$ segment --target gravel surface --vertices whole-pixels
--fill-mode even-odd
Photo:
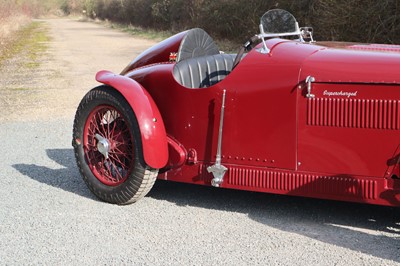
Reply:
[[[0,164],[0,265],[266,265],[400,265],[400,210],[395,208],[299,198],[229,190],[158,181],[148,196],[133,205],[117,206],[98,201],[85,186],[77,170],[71,145],[72,123],[75,109],[81,98],[96,83],[93,78],[96,70],[107,69],[118,72],[136,55],[154,42],[139,39],[93,24],[63,19],[43,20],[52,38],[48,52],[41,57],[42,65],[36,70],[22,70],[11,63],[0,71],[0,106],[2,111],[0,118],[1,159]],[[15,63],[22,58],[9,60]]]

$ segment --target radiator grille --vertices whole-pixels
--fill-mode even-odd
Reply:
[[[362,199],[376,199],[377,195],[377,185],[376,181],[366,179],[356,179],[345,176],[322,176],[302,174],[277,171],[259,170],[234,167],[229,168],[227,184],[238,186],[284,192],[286,193],[293,192],[304,194],[337,195],[354,197]]]
[[[361,128],[398,130],[400,127],[399,117],[400,119],[400,101],[394,100],[371,100],[349,99],[314,98],[312,99],[308,99],[307,106],[307,125],[314,126],[327,126],[338,127]]]

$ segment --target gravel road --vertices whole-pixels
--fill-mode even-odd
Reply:
[[[97,70],[106,69],[118,72],[141,51],[154,42],[136,38],[92,23],[61,19],[43,20],[43,27],[47,28],[51,38],[48,51],[40,58],[41,66],[36,69],[24,69],[20,64],[24,55],[9,60],[7,67],[0,70],[0,138],[1,142],[0,179],[0,265],[267,265],[400,265],[400,210],[393,208],[327,201],[218,189],[158,181],[148,196],[133,205],[117,206],[98,201],[85,186],[76,168],[71,145],[72,123],[75,109],[83,95],[96,84],[94,77]]]

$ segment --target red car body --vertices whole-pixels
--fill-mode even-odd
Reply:
[[[244,56],[240,63],[220,82],[204,88],[189,88],[178,83],[173,73],[177,63],[169,61],[171,53],[177,53],[186,32],[182,32],[145,51],[118,75],[103,71],[97,73],[97,80],[116,89],[127,99],[138,119],[146,165],[159,170],[158,179],[205,185],[210,185],[214,175],[206,170],[215,163],[218,147],[223,94],[226,90],[221,145],[221,162],[227,170],[219,187],[234,189],[394,206],[400,206],[400,56],[400,46],[325,42],[308,43],[299,41],[275,38],[265,41],[270,53],[261,53],[262,42]],[[307,83],[309,75],[315,79]]]

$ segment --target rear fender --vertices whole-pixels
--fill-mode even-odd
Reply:
[[[139,83],[132,79],[106,71],[101,71],[96,74],[96,79],[97,81],[112,87],[121,93],[128,102],[133,110],[137,118],[140,130],[143,149],[143,153],[146,164],[155,169],[159,169],[165,166],[168,160],[168,145],[165,127],[160,113],[154,101],[150,95]]]

